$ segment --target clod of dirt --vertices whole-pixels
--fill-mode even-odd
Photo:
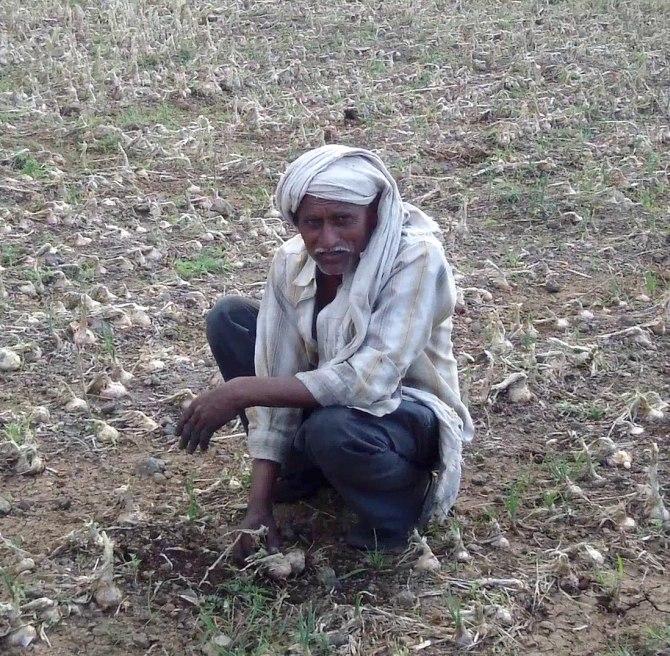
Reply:
[[[562,288],[557,279],[552,276],[548,276],[545,282],[545,288],[547,292],[552,293],[556,293],[560,292]]]
[[[301,574],[305,569],[305,555],[304,551],[300,550],[292,550],[287,553],[286,557],[291,567],[291,573],[296,576]]]
[[[341,647],[349,644],[349,636],[346,632],[334,630],[335,631],[330,631],[325,634],[328,644],[333,647]]]
[[[317,576],[319,583],[329,590],[337,589],[340,585],[340,584],[335,571],[332,567],[328,566],[323,566],[318,569]]]
[[[150,477],[156,474],[164,474],[166,467],[166,462],[157,458],[149,456],[138,461],[135,467],[135,474],[141,477]]]
[[[9,647],[13,647],[26,648],[37,638],[37,630],[31,625],[26,625],[10,633],[5,640],[5,644]]]
[[[267,557],[264,563],[264,569],[269,577],[275,580],[286,580],[291,575],[292,571],[291,564],[284,554],[278,553]]]
[[[0,351],[0,371],[15,371],[20,369],[22,362],[21,357],[11,349],[7,348],[2,348]]]
[[[6,515],[10,513],[12,507],[10,501],[5,498],[1,496],[0,497],[0,516]]]
[[[396,594],[393,599],[397,605],[403,608],[413,608],[417,600],[416,595],[410,590],[405,589]]]
[[[47,407],[43,406],[35,406],[31,412],[29,418],[31,425],[37,425],[47,423],[50,419],[50,412]]]
[[[280,581],[286,580],[290,575],[299,575],[304,571],[305,565],[305,553],[301,550],[294,550],[285,554],[281,553],[272,554],[264,557],[259,561],[261,568],[270,578]]]
[[[232,216],[235,212],[235,209],[232,204],[215,194],[209,201],[209,208],[210,210],[219,214],[225,218]]]
[[[454,641],[458,647],[466,649],[471,647],[475,644],[474,637],[470,630],[461,622],[457,628],[456,632],[454,636]]]

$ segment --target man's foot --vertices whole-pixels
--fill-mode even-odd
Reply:
[[[387,529],[374,529],[363,523],[359,522],[351,528],[347,534],[346,539],[347,544],[354,548],[367,551],[379,551],[389,553],[400,553],[407,547],[408,539],[408,532],[398,531],[391,531]]]
[[[278,478],[275,484],[273,494],[273,501],[276,503],[294,503],[298,501],[311,498],[315,496],[323,486],[327,485],[327,481],[319,471],[307,471],[306,472],[294,473]]]
[[[430,473],[424,497],[421,513],[417,521],[416,526],[417,530],[422,531],[430,521],[433,511],[437,489],[437,477],[434,473]]]
[[[349,545],[355,548],[369,550],[376,550],[399,553],[407,547],[408,539],[411,529],[404,531],[395,531],[379,528],[374,529],[368,525],[359,521],[348,533],[346,540]],[[414,526],[420,531],[424,529],[431,517],[437,489],[437,478],[431,473],[426,484],[420,514]]]

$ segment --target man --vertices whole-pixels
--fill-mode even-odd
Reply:
[[[253,460],[251,487],[244,529],[267,527],[266,544],[269,549],[280,549],[280,538],[273,512],[274,501],[294,500],[314,494],[323,483],[331,484],[360,519],[346,539],[358,548],[396,549],[404,544],[412,528],[425,522],[434,511],[444,517],[454,503],[458,491],[462,443],[471,440],[474,426],[460,398],[451,338],[455,288],[434,221],[402,200],[395,182],[379,158],[367,150],[331,145],[307,152],[289,166],[276,190],[276,204],[284,219],[295,224],[299,234],[282,245],[274,257],[261,304],[233,297],[222,298],[208,316],[208,341],[226,383],[197,397],[185,412],[177,428],[181,448],[206,450],[213,432],[239,413],[248,429],[248,449]],[[248,534],[240,535],[238,555],[246,555],[253,547]]]

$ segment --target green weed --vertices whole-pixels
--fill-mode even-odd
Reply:
[[[530,480],[528,475],[523,475],[516,480],[513,484],[508,487],[504,500],[504,504],[510,518],[510,522],[515,526],[518,516],[518,514],[522,504],[522,495],[527,490]]]
[[[187,476],[185,480],[185,490],[187,495],[188,501],[186,512],[189,521],[194,521],[200,518],[204,514],[199,503],[195,492],[193,480],[192,476]]]
[[[99,139],[95,140],[89,149],[91,152],[95,152],[103,154],[115,153],[118,152],[118,148],[120,143],[120,139],[118,135],[109,133],[111,134],[106,134]]]
[[[381,571],[388,568],[389,564],[388,556],[382,551],[376,548],[371,550],[367,550],[365,556],[365,560],[372,570],[377,571]]]
[[[6,438],[18,446],[22,445],[26,440],[26,438],[29,434],[29,430],[28,425],[24,422],[14,421],[6,424],[3,429],[2,432]]]
[[[25,153],[21,153],[16,155],[13,162],[13,167],[21,173],[25,175],[28,175],[33,178],[38,179],[45,177],[47,169],[44,165],[39,163],[34,157]]]
[[[644,274],[644,287],[647,294],[652,297],[662,288],[662,282],[659,276],[653,271],[646,271]]]
[[[184,112],[175,106],[168,103],[163,103],[154,107],[143,107],[133,106],[129,107],[121,114],[117,117],[115,122],[120,127],[130,129],[161,124],[171,128],[179,127],[183,121]]]
[[[297,641],[307,652],[317,656],[325,655],[330,653],[330,646],[326,635],[317,631],[317,618],[315,610],[310,606],[306,609],[301,609],[296,630],[296,637]]]
[[[542,463],[557,483],[563,484],[567,478],[571,480],[577,480],[581,475],[585,465],[583,452],[574,455],[574,460],[570,461],[564,457],[555,457],[548,458]]]
[[[205,249],[198,255],[191,259],[180,259],[174,262],[174,267],[178,275],[186,280],[203,277],[207,275],[224,273],[229,270],[229,266],[226,260],[224,252],[221,249],[212,248]]]
[[[113,327],[107,322],[103,322],[101,330],[102,336],[102,346],[103,350],[110,358],[112,362],[116,362],[117,356],[117,352]]]
[[[22,251],[15,245],[8,244],[0,246],[0,264],[4,267],[11,267],[15,266],[23,255]]]

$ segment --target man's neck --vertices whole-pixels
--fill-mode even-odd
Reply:
[[[323,305],[327,304],[333,300],[342,281],[342,275],[329,275],[324,273],[317,269],[316,277],[317,289],[317,294],[324,303]]]

